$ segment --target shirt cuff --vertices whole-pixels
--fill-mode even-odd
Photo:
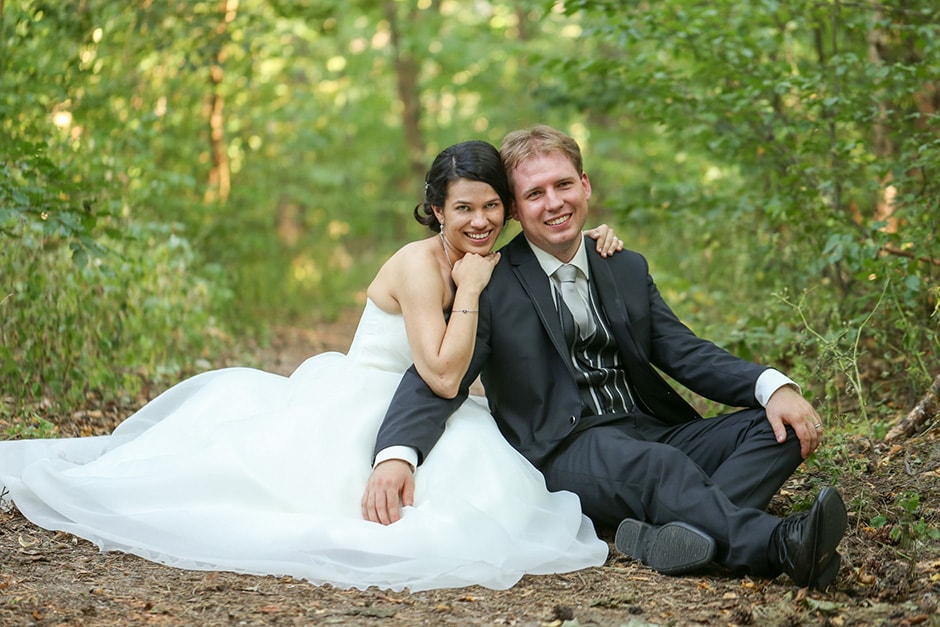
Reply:
[[[413,472],[417,465],[418,459],[417,450],[409,446],[401,445],[396,445],[384,448],[376,455],[373,468],[382,462],[394,459],[402,460],[410,464]]]
[[[785,385],[792,385],[799,391],[801,391],[800,387],[788,377],[782,373],[772,368],[763,371],[756,382],[755,391],[755,395],[758,402],[762,407],[766,407],[772,395],[781,387]]]

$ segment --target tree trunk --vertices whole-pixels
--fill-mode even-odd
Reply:
[[[419,65],[412,53],[402,48],[401,31],[397,11],[397,2],[389,1],[384,4],[385,14],[389,24],[396,76],[398,96],[402,104],[402,121],[408,152],[409,166],[415,180],[423,180],[425,172],[425,145],[420,128],[421,111],[418,76],[419,72]]]
[[[234,20],[238,9],[238,0],[221,0],[222,19],[216,29],[217,46],[213,56],[210,72],[210,92],[208,110],[211,164],[204,201],[209,202],[226,201],[231,190],[230,165],[225,144],[224,129],[224,98],[221,92],[221,86],[224,75],[224,64],[226,53],[225,42],[228,24]]]

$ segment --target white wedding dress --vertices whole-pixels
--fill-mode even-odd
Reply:
[[[525,574],[566,572],[604,563],[608,550],[570,492],[548,493],[541,474],[504,441],[481,399],[470,398],[450,419],[445,432],[416,474],[415,506],[406,508],[400,521],[388,526],[363,521],[359,503],[369,474],[376,433],[403,371],[412,364],[402,317],[384,312],[368,301],[348,355],[330,352],[307,359],[289,378],[249,368],[227,368],[197,375],[172,387],[125,421],[109,436],[0,442],[0,488],[27,518],[41,527],[69,532],[97,544],[103,550],[120,550],[178,568],[289,576],[342,587],[424,590],[477,584],[496,589],[509,588]]]

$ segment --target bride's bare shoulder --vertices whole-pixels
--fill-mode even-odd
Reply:
[[[415,274],[415,270],[427,271],[430,276],[434,271],[434,257],[433,238],[409,242],[404,245],[386,260],[369,286],[366,294],[378,304],[384,303],[387,307],[381,307],[387,311],[391,309],[400,309],[395,296],[402,282],[408,280],[420,280]]]
[[[424,257],[428,255],[432,255],[437,245],[437,239],[433,237],[423,239],[415,240],[407,243],[394,253],[391,258],[402,257],[409,258],[415,256]]]

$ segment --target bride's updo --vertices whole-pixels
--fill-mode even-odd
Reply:
[[[417,221],[426,226],[433,232],[440,232],[441,226],[431,207],[444,208],[450,182],[459,179],[464,179],[486,183],[491,186],[501,199],[505,210],[505,220],[510,216],[512,198],[506,174],[499,153],[496,148],[487,142],[479,140],[472,140],[453,145],[442,151],[435,159],[425,178],[425,200],[414,208],[414,216]]]

